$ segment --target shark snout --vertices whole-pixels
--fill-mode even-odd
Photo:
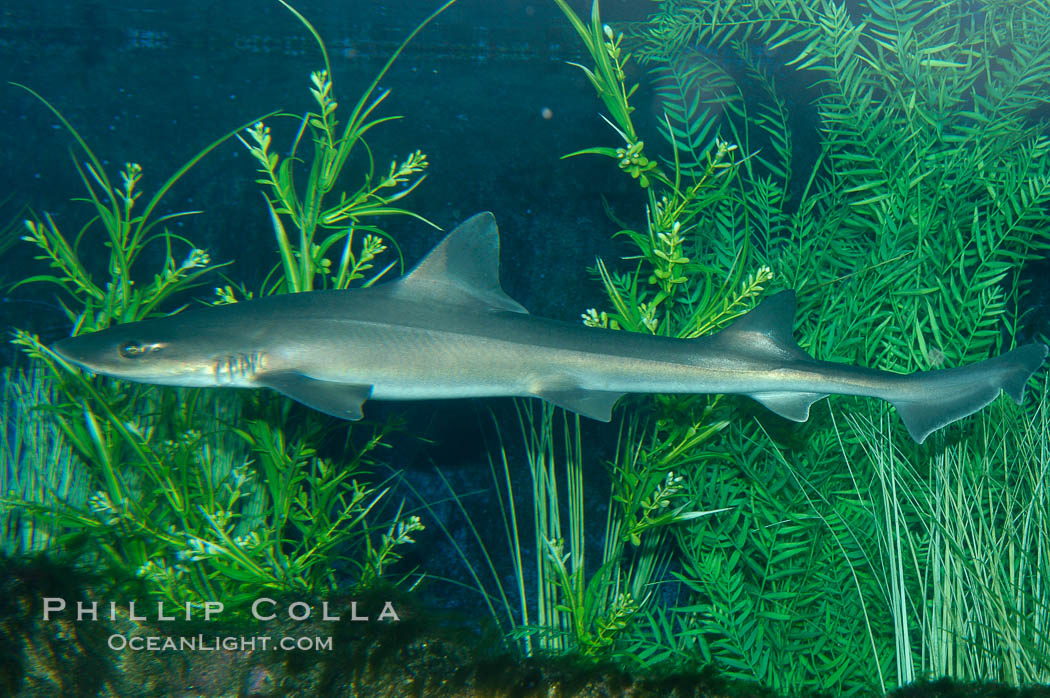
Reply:
[[[80,364],[81,362],[77,357],[75,350],[76,338],[71,337],[59,341],[55,343],[50,347],[53,352],[63,359],[69,362]]]
[[[51,350],[65,361],[94,372],[109,372],[118,367],[114,364],[116,349],[111,337],[106,336],[107,330],[63,339],[51,345]]]

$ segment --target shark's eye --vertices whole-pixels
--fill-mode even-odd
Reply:
[[[125,358],[136,358],[146,353],[147,349],[140,342],[131,341],[121,345],[118,350],[120,355]]]

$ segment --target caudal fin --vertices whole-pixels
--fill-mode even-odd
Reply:
[[[910,397],[891,400],[913,439],[921,445],[930,433],[979,410],[990,403],[1003,391],[1020,405],[1027,381],[1042,364],[1047,354],[1047,347],[1041,344],[1029,344],[997,357],[959,368],[921,373],[911,376],[918,386],[908,391]]]

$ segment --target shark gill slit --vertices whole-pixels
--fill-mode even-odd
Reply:
[[[260,351],[228,355],[215,361],[214,372],[216,383],[234,383],[238,378],[245,379],[253,378],[257,372],[260,360]]]

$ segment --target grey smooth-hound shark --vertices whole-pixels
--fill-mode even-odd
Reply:
[[[365,400],[409,400],[495,396],[533,396],[597,420],[609,421],[614,403],[625,393],[731,393],[748,395],[784,418],[807,421],[812,403],[830,394],[869,396],[892,402],[914,440],[921,443],[931,432],[987,406],[1003,390],[1019,403],[1028,380],[1044,361],[1048,348],[1032,343],[994,358],[963,367],[904,375],[813,359],[792,338],[795,299],[793,290],[777,293],[716,334],[688,340],[602,329],[534,317],[502,290],[499,279],[499,237],[494,217],[486,211],[460,224],[405,277],[369,288],[289,294],[188,311],[167,317],[131,323],[60,341],[52,347],[59,356],[90,371],[132,381],[173,386],[270,388],[313,408],[344,419],[360,420]]]

